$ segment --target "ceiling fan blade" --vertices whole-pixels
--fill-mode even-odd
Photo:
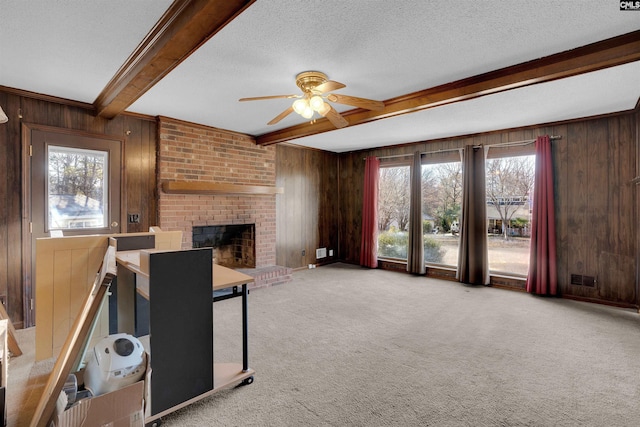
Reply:
[[[273,125],[277,123],[294,111],[292,107],[290,106],[285,110],[269,122],[268,121],[268,125]]]
[[[370,110],[380,110],[384,108],[384,102],[369,99],[337,94],[330,94],[326,97],[329,101],[353,106],[362,108]]]
[[[346,87],[347,86],[342,83],[338,82],[329,80],[313,88],[312,91],[320,94],[333,91],[336,90]]]
[[[322,115],[325,117],[337,128],[343,128],[349,125],[347,120],[336,110],[328,104],[325,105],[329,105],[329,109]]]
[[[238,100],[241,102],[247,101],[264,100],[272,99],[289,98],[294,98],[301,97],[298,95],[274,95],[272,96],[268,96],[254,97],[242,98]]]

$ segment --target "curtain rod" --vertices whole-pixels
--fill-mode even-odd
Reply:
[[[485,146],[489,147],[508,146],[514,146],[527,145],[535,142],[537,140],[535,139],[530,139],[528,140],[517,141],[509,142],[492,144],[482,145],[477,145],[472,147],[475,148],[479,148]],[[562,139],[562,136],[549,136],[550,140],[555,140]]]
[[[512,146],[527,145],[535,142],[537,139],[530,139],[528,140],[516,141],[501,143],[482,145],[474,145],[473,148],[479,148],[485,146],[489,147],[508,146]],[[458,151],[465,147],[459,147],[461,148],[449,149],[443,149],[431,151],[423,152],[420,153],[421,155],[428,154],[442,153]],[[410,153],[408,154],[403,154],[384,156],[378,156],[378,159],[388,159],[392,158],[409,157],[414,155]],[[562,139],[562,136],[550,136],[550,140],[557,140]]]

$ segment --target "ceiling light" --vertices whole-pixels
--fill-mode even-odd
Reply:
[[[318,95],[313,95],[309,100],[309,104],[312,109],[316,111],[319,111],[322,107],[324,103],[324,101],[322,97]]]
[[[317,108],[318,113],[324,117],[329,112],[330,108],[331,108],[329,104],[323,101],[322,104],[318,110]]]
[[[295,112],[299,114],[306,119],[311,119],[316,111],[323,116],[329,111],[330,107],[324,100],[321,95],[314,95],[306,94],[304,98],[298,99],[292,103],[292,107]]]
[[[303,99],[298,99],[294,101],[292,107],[296,113],[302,115],[306,108],[309,108],[308,103],[306,98],[301,98]]]
[[[301,114],[305,119],[309,119],[313,117],[314,111],[310,106],[307,106]]]
[[[8,118],[4,111],[3,111],[1,107],[0,108],[0,123],[6,123],[8,120]]]

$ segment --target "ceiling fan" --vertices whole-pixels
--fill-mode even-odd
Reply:
[[[296,77],[296,85],[304,92],[300,95],[279,95],[243,98],[238,101],[248,101],[284,98],[296,98],[293,104],[269,122],[268,125],[274,125],[294,111],[307,119],[312,119],[315,113],[327,118],[336,128],[346,127],[349,123],[329,102],[353,106],[370,110],[380,110],[384,108],[384,102],[358,97],[329,93],[347,86],[342,83],[330,80],[324,73],[316,71],[301,72]]]

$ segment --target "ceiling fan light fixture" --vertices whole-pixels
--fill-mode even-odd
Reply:
[[[301,114],[301,116],[305,118],[305,119],[309,119],[313,117],[314,111],[310,106],[307,106]]]
[[[321,107],[322,109],[324,104],[325,103],[322,97],[318,95],[313,95],[309,100],[309,105],[312,109],[316,111],[320,111]]]
[[[301,98],[303,99],[297,99],[297,100],[293,102],[292,107],[295,112],[302,115],[302,114],[305,110],[305,109],[309,107],[308,102],[306,98]]]
[[[317,112],[324,117],[329,111],[330,109],[330,105],[327,103],[323,101],[321,106],[315,111],[319,111]]]
[[[312,119],[316,112],[321,116],[327,118],[337,129],[347,127],[349,123],[328,101],[369,110],[379,110],[384,108],[384,102],[344,95],[337,95],[330,92],[346,87],[344,84],[336,81],[328,80],[326,74],[316,71],[300,72],[296,77],[296,84],[303,93],[299,95],[277,95],[243,98],[238,101],[269,100],[283,98],[297,98],[290,106],[266,124],[273,125],[278,123],[290,114],[294,112],[306,119]]]

